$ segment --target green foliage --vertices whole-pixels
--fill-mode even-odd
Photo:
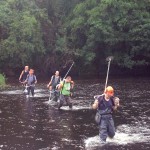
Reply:
[[[6,84],[5,81],[5,76],[1,74],[0,75],[0,86],[4,86]]]
[[[130,68],[137,65],[146,64],[150,62],[146,61],[150,58],[150,38],[149,40],[150,34],[150,12],[149,14],[150,6],[150,1],[142,1],[134,0],[136,1],[128,0],[123,1],[121,0],[85,0],[85,1],[77,5],[68,21],[71,23],[66,27],[70,28],[69,33],[68,33],[71,37],[73,45],[76,45],[76,48],[84,49],[88,53],[94,49],[96,53],[99,53],[98,57],[102,53],[104,58],[111,54],[115,56],[116,64]],[[83,44],[80,33],[85,39]]]
[[[86,69],[96,70],[96,67],[102,66],[105,62],[105,58],[112,54],[115,58],[113,62],[120,67],[132,68],[135,66],[148,65],[150,62],[150,10],[150,0],[144,0],[140,1],[138,0],[0,0],[0,69],[4,71],[4,68],[10,68],[14,69],[19,68],[27,64],[36,68],[41,72],[60,70],[65,68],[72,60],[76,60],[76,67],[79,72]]]
[[[44,9],[39,9],[34,2],[35,1],[25,0],[27,1],[21,0],[1,0],[0,3],[0,18],[1,16],[0,25],[0,29],[2,29],[2,32],[0,38],[0,57],[1,65],[5,65],[7,62],[7,67],[14,67],[12,66],[18,67],[34,61],[33,59],[34,55],[40,54],[38,55],[44,54],[45,50],[42,38],[41,23],[41,21],[45,20],[47,18],[44,12]]]

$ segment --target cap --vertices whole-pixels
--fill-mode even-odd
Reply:
[[[106,92],[110,93],[114,93],[114,91],[113,87],[109,86],[108,86],[105,91]]]

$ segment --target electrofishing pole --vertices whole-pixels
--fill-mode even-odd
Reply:
[[[74,64],[74,61],[72,64],[65,75],[63,79],[65,79],[70,71]]]
[[[107,72],[105,85],[104,90],[104,92],[107,86],[109,73],[111,60],[113,60],[114,57],[112,56],[108,56],[106,59],[107,62],[108,60],[108,65]],[[96,95],[95,94],[94,99],[98,99],[98,97],[103,95],[104,93],[100,95]]]
[[[62,81],[64,81],[65,77],[66,78],[74,64],[74,60],[73,62],[65,75]],[[50,101],[51,94],[51,90],[50,92],[49,101]],[[56,90],[58,88],[59,84],[56,86]]]
[[[108,65],[107,72],[106,80],[104,90],[106,89],[108,81],[108,78],[110,66],[111,60],[113,60],[114,57],[112,56],[110,56],[106,58],[106,61],[108,61]]]

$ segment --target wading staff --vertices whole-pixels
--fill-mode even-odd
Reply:
[[[108,78],[109,72],[111,60],[113,60],[114,57],[112,56],[110,56],[106,58],[106,61],[108,61],[108,65],[107,72],[106,80],[104,90],[104,92],[107,86],[108,80]]]
[[[63,79],[65,79],[68,74],[73,66],[74,64],[74,62],[73,62],[66,74]]]

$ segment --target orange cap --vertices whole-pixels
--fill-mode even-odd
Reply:
[[[105,90],[105,92],[112,93],[114,93],[114,89],[110,86],[108,86]]]

